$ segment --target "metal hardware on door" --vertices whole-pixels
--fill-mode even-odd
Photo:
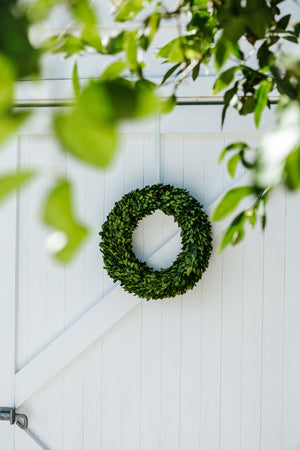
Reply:
[[[28,426],[28,419],[26,415],[18,413],[15,412],[17,411],[13,408],[5,407],[0,407],[0,420],[2,420],[9,421],[11,425],[15,424],[19,426],[22,429],[26,429]]]

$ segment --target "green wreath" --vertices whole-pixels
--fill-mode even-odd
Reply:
[[[158,184],[134,190],[123,196],[121,200],[116,203],[102,227],[100,248],[103,254],[104,266],[115,283],[118,279],[125,290],[147,300],[173,297],[179,294],[183,294],[189,289],[193,288],[207,268],[212,248],[211,226],[206,215],[198,201],[185,190],[168,185]],[[144,262],[138,260],[133,251],[132,244],[132,234],[141,219],[159,209],[168,215],[172,215],[181,229],[182,249],[173,264],[168,269],[155,270],[151,268]]]

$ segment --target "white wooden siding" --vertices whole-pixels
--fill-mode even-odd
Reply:
[[[113,166],[103,172],[84,167],[60,151],[53,137],[50,120],[53,109],[38,108],[30,121],[1,153],[1,169],[34,166],[44,169],[42,176],[0,208],[0,246],[2,253],[0,264],[0,354],[1,362],[0,404],[10,406],[14,404],[29,417],[29,433],[0,421],[0,450],[34,450],[40,448],[55,450],[300,450],[300,308],[298,282],[300,266],[300,240],[298,236],[300,217],[300,196],[275,192],[268,207],[269,219],[265,235],[258,228],[248,232],[243,243],[218,255],[216,251],[224,224],[214,224],[215,247],[209,268],[194,290],[173,299],[146,302],[129,295],[114,285],[102,267],[98,231],[115,202],[129,190],[159,181],[186,188],[207,208],[233,183],[223,166],[216,164],[221,147],[234,140],[257,141],[257,134],[252,119],[238,117],[236,111],[229,111],[223,131],[220,126],[220,107],[215,105],[178,106],[172,114],[146,122],[124,124],[121,130],[120,151]],[[65,268],[57,266],[44,250],[48,231],[38,223],[41,201],[56,174],[66,174],[74,179],[79,215],[91,225],[91,235],[75,261]],[[23,104],[55,104],[74,97],[70,80],[74,58],[63,60],[56,55],[43,58],[41,83],[22,81],[17,86],[16,101]],[[156,214],[152,220],[146,220],[136,233],[136,250],[140,257],[151,257],[151,264],[168,265],[178,246],[178,235],[169,240],[177,230],[163,215]],[[202,73],[196,83],[186,82],[178,90],[182,100],[210,100],[214,77]],[[97,75],[109,60],[97,54],[78,59],[80,82]],[[49,21],[49,34],[61,31],[70,21],[66,14],[54,14]],[[154,81],[162,76],[162,66],[151,55],[147,73]],[[158,47],[178,31],[171,25],[164,27],[153,45]],[[106,1],[96,2],[101,10],[102,23],[110,27]],[[267,112],[262,117],[262,131],[270,124],[271,114]],[[288,1],[286,13],[293,9],[295,20],[299,19],[299,10]],[[236,179],[242,178],[243,172],[239,170]]]
[[[141,302],[117,288],[112,291],[113,283],[102,268],[98,232],[115,201],[129,190],[159,181],[187,188],[206,208],[233,183],[222,166],[215,162],[222,147],[235,139],[255,142],[257,137],[250,123],[244,124],[240,119],[228,121],[223,132],[218,130],[220,106],[179,106],[170,117],[123,127],[120,151],[113,166],[104,172],[86,168],[59,151],[51,134],[48,109],[40,109],[18,138],[20,167],[32,165],[43,167],[44,175],[21,193],[17,211],[17,234],[10,244],[17,243],[17,263],[16,403],[29,418],[30,429],[50,450],[297,450],[300,446],[300,388],[298,384],[300,331],[298,324],[300,310],[297,281],[300,264],[300,246],[297,234],[300,210],[300,195],[286,196],[280,192],[274,193],[269,206],[269,223],[264,236],[259,229],[250,231],[242,244],[217,256],[218,235],[209,269],[194,290],[182,296],[162,301]],[[44,245],[49,232],[36,221],[41,200],[55,173],[66,173],[75,180],[77,207],[81,217],[91,225],[91,236],[74,262],[65,269],[57,266],[46,253]],[[139,250],[142,256],[151,254],[177,231],[161,214],[138,229]],[[31,450],[39,447],[25,432],[15,427],[15,450]],[[100,337],[104,313],[111,309],[112,322],[121,319]],[[67,349],[72,349],[77,357],[64,368]],[[166,245],[153,262],[171,256]],[[77,328],[76,321],[93,306],[84,326],[81,319]],[[82,334],[89,324],[92,331]],[[43,362],[50,375],[43,373]],[[72,342],[66,340],[69,329]],[[110,291],[106,300],[98,301]],[[217,225],[215,235],[223,227]],[[132,310],[122,319],[125,310]],[[49,354],[51,366],[46,365]],[[240,169],[237,179],[243,175]]]

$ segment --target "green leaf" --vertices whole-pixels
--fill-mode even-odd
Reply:
[[[251,95],[252,96],[246,96],[246,97],[242,99],[242,106],[238,108],[240,114],[243,115],[251,114],[255,109],[257,101],[255,97]]]
[[[126,35],[125,31],[122,31],[117,34],[110,37],[108,42],[106,46],[105,47],[105,53],[111,54],[115,54],[119,53],[123,51],[124,44],[124,40]]]
[[[40,52],[32,46],[29,40],[29,21],[25,14],[25,8],[16,1],[12,0],[2,1],[0,3],[0,53],[8,58],[14,66],[17,78],[22,78],[29,75],[38,75]]]
[[[4,112],[12,106],[14,93],[15,70],[13,64],[5,56],[0,54],[0,114]]]
[[[300,147],[298,147],[298,148],[290,153],[287,157],[285,162],[284,171],[284,182],[286,187],[290,190],[295,190],[299,188],[300,186]]]
[[[0,116],[0,144],[4,141],[22,125],[29,116],[31,114],[28,112],[23,112],[21,113],[12,113]]]
[[[77,61],[74,65],[72,75],[72,79],[73,87],[75,95],[75,96],[78,100],[80,93],[80,85],[78,75]]]
[[[69,0],[69,3],[74,14],[80,21],[89,25],[95,25],[97,21],[94,12],[91,7],[91,2],[88,0]]]
[[[297,37],[290,35],[289,36],[285,36],[282,38],[293,43],[298,44],[299,42]]]
[[[100,78],[101,81],[110,81],[115,79],[119,77],[120,74],[124,71],[127,66],[127,64],[123,61],[115,61],[107,67],[106,68],[102,74]]]
[[[53,53],[66,53],[66,58],[67,58],[78,52],[85,49],[85,43],[79,38],[70,34],[54,36],[47,40],[44,45],[44,51],[49,51]]]
[[[214,85],[212,92],[214,95],[216,94],[231,84],[234,79],[235,73],[239,68],[239,66],[237,66],[229,69],[221,73],[217,79]]]
[[[277,29],[286,30],[287,27],[289,23],[291,16],[291,14],[289,14],[285,16],[280,19],[277,23]]]
[[[126,54],[128,66],[131,71],[135,71],[138,69],[139,65],[137,58],[137,49],[138,51],[136,36],[136,32],[127,31],[125,34],[124,41],[124,50]]]
[[[60,180],[49,192],[43,206],[42,217],[45,224],[62,233],[65,240],[60,249],[55,252],[55,255],[58,261],[65,263],[71,259],[88,234],[87,228],[79,222],[74,213],[73,208],[72,192],[70,183],[66,180]]]
[[[172,111],[176,105],[176,98],[174,95],[164,100],[162,100],[161,103],[161,107],[160,112],[164,113],[168,113]]]
[[[292,99],[297,99],[298,95],[297,91],[287,78],[282,78],[284,79],[281,78],[279,68],[273,65],[270,69],[274,77],[277,84],[278,91],[283,94],[285,94]]]
[[[258,129],[259,126],[261,115],[265,107],[268,103],[268,95],[270,91],[271,91],[273,86],[273,82],[272,79],[266,79],[261,82],[259,87],[255,93],[255,96],[257,100],[254,110],[254,114],[255,124]]]
[[[227,229],[223,237],[219,250],[219,252],[224,249],[227,245],[232,244],[230,245],[235,245],[243,239],[244,235],[244,225],[246,217],[244,212],[242,212],[232,221],[230,225]]]
[[[54,127],[58,137],[63,146],[63,148],[77,158],[89,164],[102,168],[109,166],[116,151],[117,143],[117,136],[115,127],[111,124],[95,120],[93,116],[80,109],[77,109],[68,114],[58,114],[54,120]]]
[[[251,226],[254,227],[256,222],[256,212],[254,207],[250,208],[245,211],[245,214]]]
[[[192,78],[194,82],[197,78],[199,74],[200,70],[200,61],[193,69],[192,74]]]
[[[165,74],[161,83],[162,86],[167,80],[176,70],[181,64],[182,63],[178,63],[176,64],[169,69]]]
[[[28,182],[34,177],[35,173],[32,171],[24,171],[18,172],[8,173],[0,177],[0,203],[4,200],[11,194],[16,190],[20,189],[22,186]]]
[[[222,128],[224,123],[227,110],[229,106],[230,102],[237,93],[238,87],[238,82],[236,82],[232,88],[225,92],[224,97],[224,106],[222,112],[222,118],[221,122]]]
[[[115,21],[121,21],[119,22],[131,20],[142,10],[147,6],[150,2],[146,0],[123,0],[118,8],[118,12],[116,16],[115,17]]]
[[[225,155],[228,151],[236,150],[243,151],[249,148],[248,144],[247,144],[243,142],[237,142],[230,144],[223,149],[219,157],[218,163],[221,163]]]
[[[183,38],[185,38],[181,36],[172,40],[160,49],[156,56],[158,58],[165,58],[170,62],[183,62],[185,59],[185,57],[182,45],[183,45]]]
[[[97,27],[95,25],[85,24],[82,31],[81,39],[83,43],[91,47],[96,49],[98,52],[103,53],[104,49],[99,34]]]
[[[45,20],[53,8],[61,2],[61,0],[33,0],[27,3],[27,13],[32,22],[37,22]]]
[[[242,187],[234,188],[228,191],[218,205],[216,209],[213,214],[212,219],[214,221],[218,221],[223,219],[231,213],[239,204],[242,199],[254,193],[255,193],[255,189],[251,186],[244,186]]]
[[[233,178],[234,178],[236,170],[238,164],[241,160],[240,154],[239,153],[231,157],[228,161],[227,165],[228,171],[232,179]]]
[[[261,69],[273,63],[274,61],[275,55],[269,50],[269,46],[267,42],[268,41],[264,41],[262,45],[260,47],[257,52],[257,58]]]

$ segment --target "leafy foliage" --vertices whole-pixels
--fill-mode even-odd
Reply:
[[[78,221],[74,215],[72,201],[72,193],[70,183],[66,180],[58,180],[58,182],[48,194],[43,207],[42,217],[45,224],[60,232],[61,243],[60,248],[54,250],[55,256],[58,261],[63,263],[70,260],[86,236],[88,232],[87,228]]]
[[[33,178],[35,172],[31,171],[22,171],[24,172],[10,173],[5,173],[7,174],[1,176],[0,179],[0,201],[3,201],[5,199],[17,189],[19,189]]]
[[[102,239],[100,246],[103,255],[105,267],[114,281],[121,281],[121,285],[127,291],[147,300],[168,298],[185,293],[188,289],[192,289],[201,277],[207,267],[212,249],[211,227],[206,215],[198,201],[185,190],[168,185],[158,184],[132,191],[125,195],[117,202],[104,223],[100,235]],[[151,268],[144,262],[137,260],[132,248],[132,233],[142,218],[158,209],[162,210],[166,215],[172,215],[181,229],[182,245],[182,250],[172,265],[168,269],[155,270]]]
[[[237,243],[244,235],[243,225],[248,221],[254,224],[257,213],[267,201],[268,196],[263,194],[279,184],[290,190],[298,189],[300,185],[299,152],[300,144],[300,58],[299,51],[292,51],[299,40],[300,24],[293,22],[290,14],[281,15],[282,0],[231,0],[211,2],[207,0],[182,0],[167,8],[160,0],[119,0],[114,3],[114,20],[120,23],[116,31],[108,36],[104,36],[91,0],[33,0],[27,3],[16,0],[5,0],[0,3],[0,144],[24,123],[28,114],[14,112],[14,88],[16,80],[39,77],[41,59],[45,53],[56,53],[68,58],[92,53],[109,57],[112,61],[105,70],[92,80],[81,80],[78,65],[74,65],[72,76],[75,98],[75,106],[53,117],[54,130],[63,150],[84,163],[100,168],[107,167],[113,160],[117,152],[119,125],[125,120],[135,120],[160,112],[166,113],[174,107],[179,86],[186,78],[197,79],[204,65],[213,68],[217,74],[212,93],[219,95],[223,91],[223,108],[221,120],[223,126],[228,109],[234,107],[240,116],[253,115],[255,125],[258,129],[265,109],[271,106],[271,96],[278,92],[280,97],[275,125],[263,138],[257,148],[252,149],[245,143],[235,143],[224,149],[221,158],[230,154],[227,164],[229,174],[234,177],[239,164],[253,172],[253,191],[256,201],[252,215],[246,210],[233,220],[223,243]],[[56,7],[62,3],[75,21],[77,32],[71,28],[49,38],[37,49],[33,46],[29,37],[32,26],[43,23]],[[154,55],[167,65],[165,72],[157,86],[145,77],[145,55]],[[164,22],[178,23],[178,34],[157,50],[153,42]],[[169,98],[162,101],[159,97],[159,85],[168,83],[173,87]],[[72,251],[63,253],[65,260],[75,252],[75,243]],[[236,202],[231,203],[231,213],[235,208]]]

